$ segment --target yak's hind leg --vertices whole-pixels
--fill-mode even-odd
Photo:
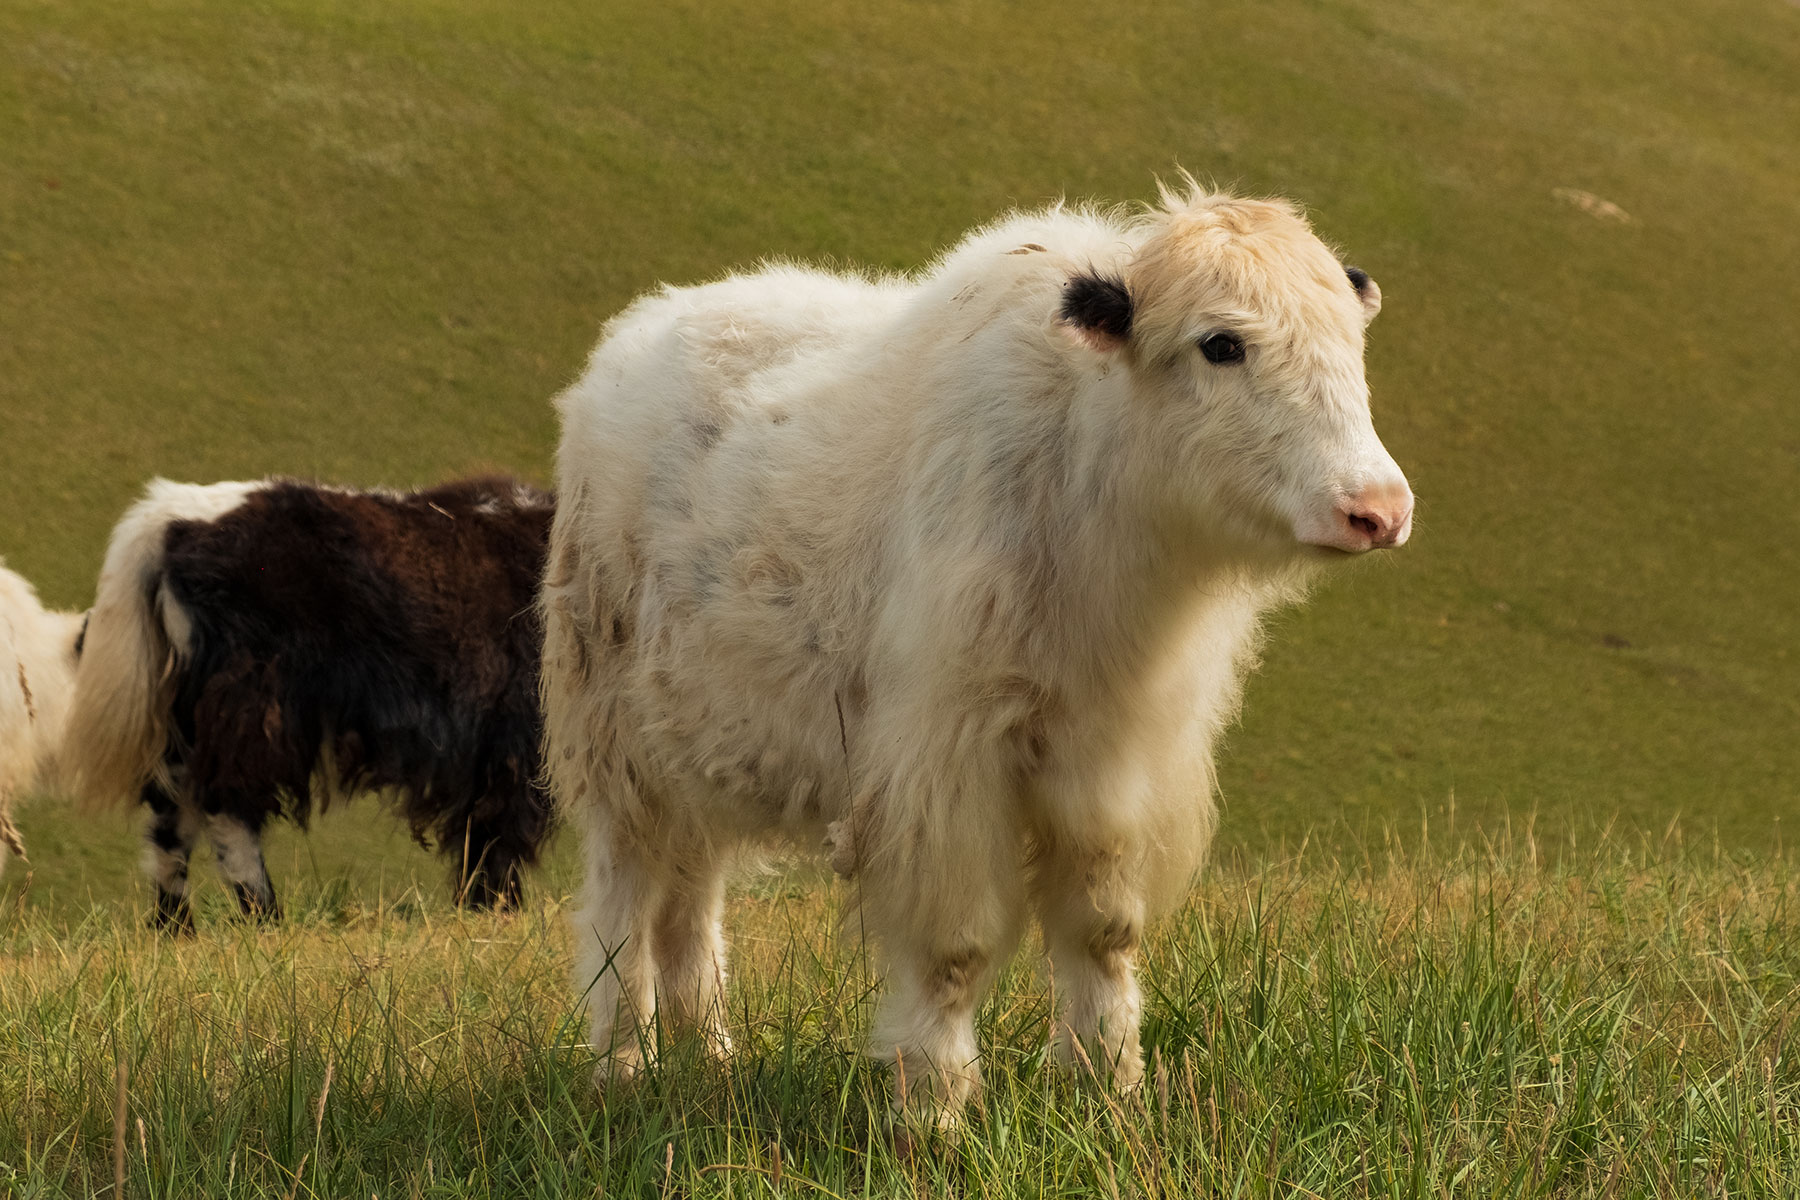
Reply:
[[[0,870],[3,870],[10,855],[25,859],[25,849],[22,837],[12,819],[13,791],[0,785]]]
[[[266,869],[260,842],[261,814],[246,820],[229,811],[208,813],[206,820],[206,830],[220,873],[230,882],[244,915],[260,921],[280,919],[280,909]]]
[[[1146,917],[1144,899],[1124,856],[1116,852],[1078,852],[1062,846],[1045,848],[1034,872],[1034,893],[1061,1007],[1056,1025],[1055,1048],[1059,1059],[1071,1064],[1082,1058],[1104,1079],[1123,1089],[1133,1087],[1142,1080],[1143,1066],[1139,1029],[1142,1013],[1142,995],[1135,977],[1135,960]]]
[[[150,922],[153,928],[175,934],[193,934],[195,929],[189,896],[188,874],[191,856],[201,830],[203,818],[180,787],[180,768],[175,766],[176,790],[172,793],[156,780],[145,783],[140,798],[151,814],[146,830],[144,866],[156,889],[156,906]]]
[[[665,890],[647,849],[614,831],[606,813],[595,806],[588,814],[593,825],[585,832],[587,869],[583,905],[574,919],[576,988],[588,1008],[591,1044],[601,1058],[595,1077],[602,1088],[635,1078],[654,1054],[653,1032],[656,974],[654,928]]]
[[[732,1046],[726,1023],[725,1000],[726,950],[722,923],[726,886],[725,857],[713,847],[707,847],[683,856],[664,890],[655,921],[654,944],[657,972],[657,1000],[659,1017],[671,1031],[696,1031],[704,1038],[708,1051],[719,1058],[729,1054]]]

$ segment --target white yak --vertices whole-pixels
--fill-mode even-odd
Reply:
[[[45,611],[29,581],[0,564],[0,871],[10,855],[25,856],[24,843],[12,817],[19,794],[46,781],[66,717],[83,617],[80,613]]]
[[[973,1013],[1031,913],[1041,922],[1059,995],[1058,1047],[1129,1087],[1143,1072],[1134,961],[1147,920],[1179,898],[1203,859],[1214,825],[1212,745],[1236,712],[1263,613],[1297,596],[1322,563],[1407,540],[1413,495],[1372,426],[1363,365],[1364,327],[1381,302],[1367,274],[1341,264],[1292,206],[1190,189],[1141,214],[1052,207],[976,230],[919,277],[873,278],[780,266],[644,296],[608,325],[583,377],[560,399],[559,501],[544,592],[546,765],[561,805],[586,838],[585,900],[576,919],[578,987],[586,992],[603,1083],[640,1070],[655,1027],[696,1029],[724,1053],[722,909],[726,872],[738,848],[778,839],[829,843],[884,954],[890,986],[871,1041],[924,1112],[948,1123],[979,1084]]]

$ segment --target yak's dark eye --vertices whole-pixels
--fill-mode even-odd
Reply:
[[[1216,333],[1206,337],[1199,342],[1199,348],[1204,357],[1211,363],[1222,365],[1241,363],[1245,357],[1245,347],[1241,338],[1231,333]]]

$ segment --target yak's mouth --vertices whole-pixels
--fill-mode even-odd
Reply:
[[[1413,512],[1413,495],[1403,480],[1365,488],[1352,495],[1341,496],[1326,509],[1311,513],[1308,519],[1295,525],[1295,537],[1304,544],[1347,555],[1359,555],[1374,550],[1398,548],[1410,538]]]

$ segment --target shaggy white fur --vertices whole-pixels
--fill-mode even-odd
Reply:
[[[776,837],[815,843],[829,832],[833,864],[856,880],[863,919],[885,950],[890,985],[872,1048],[903,1063],[909,1097],[946,1122],[980,1083],[972,1014],[1031,912],[1042,922],[1060,996],[1059,1046],[1128,1087],[1142,1075],[1134,960],[1146,921],[1184,893],[1215,826],[1211,745],[1235,714],[1263,612],[1299,595],[1314,566],[1336,551],[1404,541],[1412,498],[1371,424],[1362,364],[1363,330],[1380,294],[1341,265],[1292,207],[1193,190],[1139,216],[1053,207],[977,230],[918,279],[833,275],[786,265],[644,297],[609,324],[583,378],[560,399],[559,507],[544,591],[546,763],[559,798],[586,836],[586,899],[577,918],[577,986],[587,993],[603,1083],[639,1069],[655,1028],[696,1027],[723,1052],[723,877],[737,847]],[[1360,499],[1379,494],[1382,517],[1356,527]]]
[[[45,782],[57,751],[68,708],[75,662],[75,644],[84,619],[80,613],[45,611],[29,581],[0,565],[0,871],[11,855],[25,856],[24,844],[12,817],[17,797],[28,788]]]

